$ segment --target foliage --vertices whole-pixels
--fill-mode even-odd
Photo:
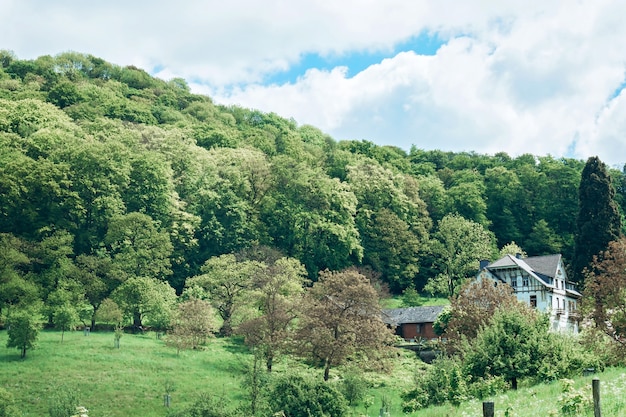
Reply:
[[[296,375],[288,375],[279,378],[270,386],[269,398],[271,410],[275,413],[282,413],[286,417],[323,417],[327,416],[340,417],[346,415],[348,410],[346,401],[340,392],[328,383],[319,381],[315,382],[304,377]]]
[[[179,412],[168,413],[168,417],[234,417],[236,414],[228,408],[226,400],[222,398],[217,398],[213,395],[208,393],[204,393],[199,395],[195,402],[190,406]]]
[[[15,402],[13,395],[8,391],[2,387],[0,387],[0,417],[17,417],[21,416],[21,413]]]
[[[473,378],[502,377],[509,383],[513,389],[517,389],[519,379],[527,377],[534,377],[541,373],[543,378],[550,376],[554,378],[564,377],[563,373],[576,372],[576,367],[569,368],[567,363],[560,362],[564,355],[559,355],[561,346],[555,343],[554,337],[560,337],[553,333],[548,333],[549,322],[547,316],[540,315],[530,308],[525,310],[520,308],[514,309],[498,308],[489,323],[480,330],[474,340],[464,343],[462,354],[465,372]]]
[[[350,368],[345,372],[343,373],[339,388],[344,397],[347,401],[349,406],[352,406],[364,399],[368,388],[370,384],[363,373],[358,370],[358,368]]]
[[[409,285],[402,293],[402,307],[408,307],[419,306],[422,302],[422,298],[418,291],[416,290],[414,285]]]
[[[79,316],[77,311],[75,307],[67,303],[58,306],[55,310],[53,314],[53,322],[56,328],[60,329],[62,331],[61,336],[61,340],[63,341],[65,331],[72,330],[79,324]]]
[[[199,286],[211,295],[211,301],[223,321],[219,334],[230,337],[233,331],[233,322],[234,316],[244,301],[244,297],[252,288],[254,275],[262,269],[262,265],[255,261],[238,261],[233,253],[208,259],[202,267],[203,274],[189,279],[187,283],[187,287]]]
[[[49,413],[50,417],[71,417],[75,416],[80,403],[78,394],[76,390],[65,387],[55,387],[54,391],[49,401]]]
[[[370,361],[381,360],[393,340],[391,330],[383,323],[377,294],[366,277],[353,270],[347,270],[342,272],[325,271],[320,273],[319,279],[306,293],[301,303],[301,311],[295,341],[298,353],[324,368],[324,380],[328,380],[331,367],[341,364],[349,358],[356,360],[360,358]]]
[[[558,403],[561,415],[568,416],[578,416],[584,413],[586,409],[590,408],[592,404],[591,397],[582,390],[582,389],[574,389],[574,381],[569,379],[561,379],[562,391],[558,399]]]
[[[471,341],[476,337],[481,328],[488,324],[498,309],[517,310],[526,311],[527,307],[518,301],[511,287],[506,284],[495,285],[490,279],[468,281],[463,285],[456,296],[451,299],[448,316],[443,316],[439,323],[438,327],[446,329],[443,334],[447,340],[446,347],[449,352],[458,350],[463,339]],[[447,322],[442,323],[445,318]]]
[[[440,405],[448,402],[457,405],[468,399],[468,386],[466,378],[463,374],[462,363],[456,358],[440,357],[434,361],[428,369],[415,375],[415,387],[408,391],[402,394],[403,404],[402,408],[405,413],[412,412],[433,405]]]
[[[8,337],[6,346],[9,348],[14,347],[20,350],[20,354],[21,358],[25,358],[28,349],[35,348],[41,326],[41,319],[38,312],[34,309],[28,309],[26,310],[18,310],[12,311],[10,316],[6,319]]]
[[[295,259],[282,257],[268,264],[263,264],[262,269],[256,273],[254,280],[254,289],[249,296],[256,305],[259,315],[244,322],[238,328],[237,333],[244,335],[246,344],[262,351],[265,357],[267,370],[271,372],[274,360],[281,352],[287,349],[293,330],[293,323],[297,316],[297,306],[304,290],[303,286],[307,282],[305,267]]]
[[[490,259],[494,252],[495,244],[493,234],[477,223],[455,214],[445,216],[438,224],[438,229],[435,235],[435,239],[431,245],[431,250],[436,260],[436,268],[439,272],[437,276],[431,279],[425,288],[429,293],[453,296],[461,285],[476,271],[479,261],[483,259]]]
[[[581,175],[579,191],[579,212],[577,217],[574,254],[572,265],[573,273],[572,279],[579,282],[583,282],[585,269],[591,266],[594,256],[600,256],[607,249],[610,242],[616,240],[621,234],[621,219],[614,199],[615,193],[605,164],[596,157],[590,157],[587,161]]]
[[[166,282],[158,281],[153,278],[140,277],[138,278],[130,278],[116,289],[111,296],[128,318],[132,319],[133,326],[137,329],[142,329],[145,318],[149,324],[159,329],[164,329],[168,324],[170,319],[170,315],[176,299],[175,290]]]
[[[213,310],[209,302],[198,299],[190,299],[179,304],[176,311],[173,315],[167,336],[166,343],[177,348],[178,353],[182,349],[197,349],[204,344],[206,340],[216,329],[216,325]]]
[[[619,344],[626,345],[626,299],[624,295],[626,288],[626,238],[622,238],[610,243],[607,250],[595,258],[585,279],[584,300],[584,307],[590,314],[597,328],[602,331]]]
[[[507,255],[510,255],[515,256],[519,255],[523,258],[527,257],[528,256],[526,252],[514,241],[511,241],[505,245],[501,248],[499,254],[499,258],[501,258]]]

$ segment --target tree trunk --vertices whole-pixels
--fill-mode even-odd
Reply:
[[[134,312],[133,315],[133,325],[134,329],[138,330],[142,329],[142,320],[141,313],[139,312]]]
[[[220,335],[227,337],[231,336],[233,332],[230,317],[227,319],[225,319],[219,331]]]
[[[27,349],[26,349],[25,345],[23,348],[22,346],[21,354],[21,358],[25,358]]]
[[[517,382],[517,378],[515,377],[514,376],[511,380],[511,386],[513,390],[517,390],[518,386]]]
[[[324,381],[328,381],[329,377],[330,367],[331,367],[330,360],[327,359],[325,362],[324,377],[323,376]]]

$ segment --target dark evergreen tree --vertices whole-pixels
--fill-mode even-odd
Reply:
[[[574,256],[572,261],[573,279],[579,282],[583,280],[583,270],[591,265],[594,256],[606,250],[610,242],[615,240],[620,236],[621,220],[614,198],[615,193],[605,164],[600,161],[598,157],[590,157],[587,161],[582,173],[579,191],[579,212],[577,220],[577,229],[575,237],[575,247]]]

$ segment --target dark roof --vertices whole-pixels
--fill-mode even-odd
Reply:
[[[561,257],[561,254],[556,254],[552,255],[538,256],[523,258],[522,260],[534,270],[537,273],[553,278],[555,277]]]
[[[446,306],[423,306],[419,307],[413,307],[390,309],[383,310],[383,321],[388,324],[395,325],[410,323],[434,323],[438,316],[445,307]]]

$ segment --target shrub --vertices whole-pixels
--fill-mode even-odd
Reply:
[[[416,376],[416,387],[402,394],[403,404],[403,411],[409,413],[433,405],[441,405],[447,403],[451,403],[457,405],[469,398],[469,394],[466,379],[462,373],[461,362],[455,357],[451,358],[441,357],[434,361],[425,373]]]
[[[270,390],[269,394],[271,411],[278,414],[282,412],[285,417],[323,417],[327,416],[340,417],[346,415],[348,408],[346,400],[340,392],[326,382],[320,381],[316,382],[297,375],[290,375],[276,380]]]

